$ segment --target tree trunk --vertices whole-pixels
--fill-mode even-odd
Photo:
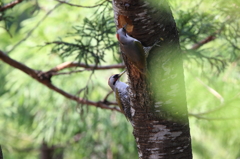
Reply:
[[[63,150],[64,152],[63,148],[52,146],[48,146],[47,143],[43,142],[40,149],[40,157],[38,158],[43,159],[63,159],[64,156],[62,155],[64,155]]]
[[[179,38],[175,22],[170,9],[166,1],[164,0],[149,1],[133,0],[113,0],[113,6],[116,25],[118,29],[127,24],[127,33],[131,36],[141,41],[144,46],[150,46],[159,41],[158,46],[154,47],[147,59],[147,68],[148,72],[144,75],[128,62],[126,57],[122,54],[128,73],[130,88],[130,98],[131,104],[133,133],[135,137],[138,148],[139,158],[167,158],[165,159],[180,158],[187,159],[192,158],[191,141],[185,91],[183,66],[182,59],[182,55],[179,44]]]
[[[0,146],[0,159],[3,159],[3,156],[1,144]]]
[[[49,147],[45,142],[43,142],[40,149],[40,159],[52,159],[53,157],[54,148],[53,147]]]

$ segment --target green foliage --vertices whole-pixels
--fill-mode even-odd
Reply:
[[[115,158],[137,158],[137,151],[133,136],[131,134],[131,128],[123,115],[118,113],[99,109],[86,105],[80,108],[76,103],[71,101],[52,91],[25,75],[21,72],[1,63],[0,82],[0,100],[1,104],[0,119],[0,129],[1,135],[0,140],[5,158],[37,158],[39,154],[39,148],[43,140],[51,146],[52,145],[63,147],[65,158],[107,158],[106,155],[111,155]],[[103,59],[108,59],[108,63],[115,63],[113,60],[112,49],[116,49],[116,44],[117,40],[113,40],[114,36],[113,18],[102,16],[98,11],[98,18],[103,18],[101,26],[97,26],[97,20],[94,21],[95,16],[83,18],[84,13],[92,13],[92,9],[82,9],[71,7],[62,6],[61,10],[55,9],[43,22],[42,18],[47,12],[53,8],[56,2],[47,2],[48,6],[46,8],[46,2],[41,1],[39,5],[41,9],[39,13],[20,21],[14,18],[10,27],[10,31],[14,38],[10,39],[8,34],[4,29],[0,30],[2,40],[0,45],[1,49],[11,50],[17,42],[24,38],[29,31],[36,27],[36,23],[42,21],[38,27],[33,32],[30,37],[15,49],[10,56],[29,66],[38,70],[47,70],[71,58],[64,55],[60,57],[55,53],[49,54],[52,48],[50,46],[40,47],[46,42],[53,41],[62,37],[69,42],[79,42],[82,40],[83,45],[87,50],[87,46],[92,49],[93,53],[84,54],[82,58],[82,62],[92,63],[96,62],[95,58],[104,63]],[[52,78],[52,82],[59,87],[64,90],[75,95],[89,83],[88,94],[88,98],[94,101],[102,100],[105,95],[111,90],[107,85],[107,79],[113,72],[100,71],[93,74],[90,72],[83,72],[69,76],[57,76]],[[25,8],[31,4],[26,2],[15,7],[8,15]],[[96,46],[96,41],[92,43],[93,40],[97,40],[99,44],[98,49]],[[102,12],[109,12],[107,9],[102,9]],[[97,37],[91,40],[89,35]],[[103,49],[108,49],[109,51],[103,53]],[[79,94],[80,97],[85,97],[84,94]],[[95,80],[88,80],[90,76]],[[85,32],[80,32],[84,29],[80,27],[84,27]],[[84,113],[80,114],[81,108]],[[96,27],[94,32],[92,27]],[[92,58],[93,54],[97,57]],[[84,25],[80,24],[85,21]],[[71,13],[68,12],[71,8]],[[112,95],[111,100],[114,99]],[[20,28],[15,26],[21,26]],[[103,54],[110,53],[107,55]]]
[[[238,45],[240,36],[239,27],[240,16],[239,11],[240,2],[231,0],[227,2],[221,1],[202,1],[198,3],[193,1],[171,1],[173,13],[179,30],[181,46],[186,56],[184,63],[186,84],[194,158],[218,159],[225,158],[240,158],[239,145],[239,105],[240,101],[239,64],[240,50]],[[75,103],[50,90],[22,73],[0,62],[0,101],[1,105],[0,118],[0,141],[1,142],[5,159],[26,158],[37,158],[39,151],[39,147],[43,140],[49,145],[59,146],[64,148],[64,158],[106,158],[110,155],[114,158],[137,158],[137,149],[131,131],[131,127],[122,114],[85,105],[81,107]],[[88,9],[73,7],[63,4],[44,19],[42,18],[58,3],[42,0],[44,1],[25,1],[4,13],[0,13],[1,37],[0,50],[9,51],[33,29],[33,33],[9,55],[27,65],[38,70],[47,70],[67,60],[75,60],[95,65],[116,63],[120,60],[116,47],[117,41],[114,37],[115,29],[111,7],[109,2],[95,9]],[[115,72],[103,71],[85,72],[63,76],[53,76],[52,81],[55,85],[72,94],[96,101],[102,100],[110,90],[106,82],[109,76]],[[204,44],[196,49],[192,49],[194,45],[209,37],[213,35],[215,39]],[[89,1],[82,5],[89,5],[95,1]],[[14,38],[10,38],[7,28]],[[82,90],[87,90],[87,92],[78,94]],[[70,1],[76,5],[79,1]],[[113,94],[109,100],[114,100]]]
[[[173,9],[176,20],[177,25],[179,29],[180,40],[182,48],[187,54],[189,58],[194,58],[204,67],[206,63],[210,65],[213,69],[216,68],[216,74],[218,74],[225,69],[228,62],[234,61],[238,59],[240,48],[235,44],[240,40],[239,31],[239,6],[233,1],[226,3],[225,1],[204,3],[202,0],[200,3],[194,3],[188,8],[180,8],[174,11]],[[218,42],[208,42],[213,40]],[[197,49],[194,48],[198,45]],[[211,8],[208,11],[208,7]]]
[[[240,51],[238,45],[240,39],[239,32],[239,14],[239,2],[235,1],[217,1],[219,2],[210,1],[190,2],[178,2],[173,3],[172,8],[176,7],[178,9],[173,9],[180,35],[181,47],[186,55],[186,59],[184,63],[188,105],[190,116],[190,123],[194,158],[218,159],[221,158],[239,158],[239,153],[238,144],[239,138],[237,125],[240,125],[239,110],[240,97],[239,90],[239,63]],[[214,38],[200,46],[201,41],[205,40],[208,38]],[[193,47],[199,45],[197,49]]]
[[[53,53],[59,52],[60,56],[65,57],[74,56],[76,60],[80,62],[85,61],[83,62],[87,64],[92,63],[96,65],[99,65],[101,61],[104,61],[105,55],[108,50],[112,52],[116,52],[117,41],[113,41],[111,36],[115,34],[115,24],[112,17],[112,9],[109,2],[105,1],[95,12],[93,16],[90,18],[85,17],[83,21],[83,25],[79,26],[74,26],[73,29],[75,32],[70,34],[67,39],[74,39],[74,42],[70,43],[62,40],[48,43],[49,44],[55,44],[52,50]]]

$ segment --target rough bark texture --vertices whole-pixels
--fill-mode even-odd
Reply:
[[[139,72],[135,67],[131,65],[123,55],[123,59],[126,65],[128,72],[130,87],[131,109],[133,117],[132,118],[133,133],[135,137],[138,146],[139,158],[164,158],[168,159],[175,158],[180,158],[187,159],[192,158],[190,133],[187,112],[187,106],[185,94],[184,75],[182,63],[182,56],[179,44],[179,38],[175,22],[170,9],[166,1],[162,0],[151,1],[131,0],[113,0],[113,6],[116,25],[118,29],[127,24],[127,31],[129,35],[141,41],[144,46],[151,46],[157,41],[159,41],[158,46],[151,51],[147,59],[148,67],[148,71],[145,76]]]

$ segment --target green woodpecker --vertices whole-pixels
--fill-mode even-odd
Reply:
[[[117,32],[117,38],[121,46],[123,55],[126,55],[128,61],[129,61],[141,71],[139,72],[141,72],[145,73],[146,65],[146,60],[150,50],[152,49],[152,47],[156,45],[156,43],[152,46],[148,47],[144,47],[140,41],[128,35],[125,28],[127,26],[125,25],[124,27],[119,29]]]
[[[127,119],[131,121],[131,116],[130,105],[130,101],[128,93],[128,87],[130,86],[125,83],[120,81],[119,82],[119,78],[126,72],[126,70],[122,72],[123,73],[113,75],[109,78],[108,83],[108,84],[115,93],[116,101],[117,101],[120,108],[123,114],[125,115]]]

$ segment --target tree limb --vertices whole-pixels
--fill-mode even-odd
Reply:
[[[196,50],[200,48],[202,46],[216,39],[216,35],[220,33],[221,33],[224,28],[223,25],[222,27],[211,35],[210,35],[204,39],[197,43],[192,46],[191,50]]]
[[[215,40],[216,36],[215,38],[215,34],[213,35],[211,35],[201,41],[197,43],[192,46],[191,50],[197,50],[198,49],[205,44],[211,41]]]
[[[12,2],[11,2],[1,7],[0,8],[0,12],[2,12],[10,8],[12,8],[16,5],[22,2],[24,0],[17,0]]]
[[[46,86],[50,89],[56,92],[57,92],[67,98],[75,101],[79,103],[93,106],[98,107],[103,109],[107,109],[116,111],[121,112],[117,107],[110,107],[110,105],[115,105],[115,103],[113,102],[108,102],[100,101],[96,102],[88,100],[81,98],[78,97],[68,93],[59,88],[55,86],[51,83],[51,79],[52,75],[45,72],[40,71],[32,69],[25,65],[11,58],[3,52],[0,49],[0,59],[11,66],[16,68],[27,74],[39,82]]]
[[[123,64],[117,64],[113,65],[101,66],[91,65],[87,65],[83,63],[73,62],[65,62],[61,64],[60,64],[57,66],[48,71],[48,72],[52,71],[50,72],[57,72],[67,68],[76,67],[80,67],[92,70],[103,70],[117,68],[123,68],[126,66]]]

